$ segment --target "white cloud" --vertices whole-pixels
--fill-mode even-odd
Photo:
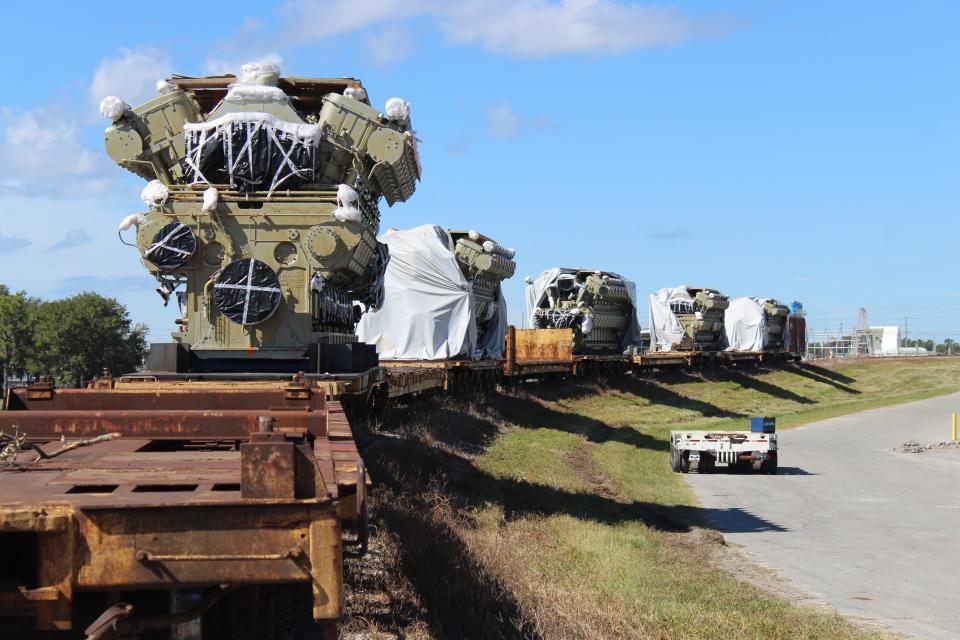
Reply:
[[[101,99],[107,95],[117,95],[134,106],[154,96],[156,81],[169,75],[172,69],[168,54],[156,47],[144,46],[136,49],[120,49],[118,56],[102,59],[93,74],[87,93],[88,111],[69,104],[40,105],[24,110],[0,109],[0,173],[3,177],[0,189],[5,194],[33,194],[40,190],[55,196],[101,194],[112,188],[122,173],[108,159],[101,146],[92,149],[83,144],[84,129],[97,113]]]
[[[732,26],[730,20],[721,16],[697,18],[683,15],[676,9],[617,0],[406,0],[367,0],[360,11],[352,0],[291,0],[281,9],[287,21],[283,37],[287,45],[306,44],[313,40],[354,32],[381,24],[417,17],[430,17],[452,44],[477,45],[491,52],[518,57],[532,58],[568,54],[616,54],[640,48],[676,44],[693,38],[724,32]]]
[[[365,0],[360,8],[354,0],[290,0],[283,5],[281,11],[286,19],[286,25],[282,32],[291,44],[306,44],[313,40],[352,32],[385,22],[430,14],[442,10],[445,4],[442,0]]]
[[[0,232],[0,255],[9,255],[17,252],[31,245],[30,240],[14,236],[9,236]]]
[[[706,34],[721,27],[713,20],[698,20],[684,16],[674,9],[607,0],[562,0],[558,2],[543,0],[487,0],[482,2],[470,1],[451,3],[440,19],[442,28],[450,42],[461,44],[478,44],[488,51],[521,57],[540,57],[576,53],[614,54],[640,48],[673,44]]]
[[[506,102],[495,105],[490,105],[486,107],[485,112],[488,132],[494,137],[503,138],[508,138],[513,137],[520,133],[520,117]]]
[[[91,242],[95,239],[84,228],[78,227],[67,231],[64,237],[51,246],[49,250],[54,251],[68,249],[83,245]]]
[[[461,136],[450,142],[447,146],[447,150],[449,154],[460,156],[468,154],[472,146],[472,142],[467,136]]]
[[[121,48],[117,56],[102,59],[95,70],[88,92],[88,101],[91,112],[96,113],[101,100],[108,95],[116,95],[131,105],[136,106],[156,95],[155,87],[158,80],[168,77],[174,69],[168,52],[154,46],[146,45],[133,49]]]
[[[488,105],[485,109],[485,114],[488,133],[494,137],[503,138],[511,138],[523,133],[557,128],[558,126],[548,114],[541,114],[532,118],[523,116],[515,112],[508,102],[502,102],[498,104]]]
[[[684,240],[693,237],[695,234],[689,230],[684,228],[675,228],[656,231],[650,233],[649,237],[655,240],[667,241],[674,240]]]
[[[202,66],[203,73],[210,75],[221,75],[228,74],[239,75],[240,67],[244,64],[252,62],[268,62],[274,64],[283,71],[283,59],[277,52],[273,51],[260,56],[252,55],[242,56],[220,57],[212,56],[205,59]]]
[[[364,46],[371,61],[380,68],[385,68],[397,64],[410,55],[413,51],[416,36],[411,30],[398,23],[387,26],[376,33],[369,33],[364,36]]]
[[[9,109],[0,109],[0,122],[3,128],[3,136],[0,142],[0,172],[4,177],[4,186],[11,191],[27,191],[37,188],[59,193],[102,193],[113,183],[107,171],[113,166],[107,162],[104,152],[97,153],[85,147],[80,141],[80,128],[76,120],[76,114],[64,108],[39,106],[29,110],[15,112]]]

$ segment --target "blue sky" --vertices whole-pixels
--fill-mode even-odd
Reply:
[[[118,242],[115,225],[140,208],[142,181],[112,164],[101,149],[105,123],[95,108],[104,95],[115,93],[134,105],[151,96],[156,80],[169,73],[202,74],[236,70],[242,62],[270,57],[289,75],[361,77],[376,105],[395,95],[408,99],[422,144],[423,180],[410,202],[383,209],[383,227],[406,228],[426,223],[479,230],[518,250],[518,274],[505,286],[513,322],[520,321],[523,277],[553,266],[582,266],[618,271],[636,281],[640,295],[683,283],[717,288],[732,296],[749,295],[803,301],[813,330],[853,325],[859,306],[867,307],[872,324],[909,324],[911,336],[960,338],[960,290],[955,286],[960,190],[960,42],[955,35],[960,9],[956,2],[809,2],[750,1],[666,3],[617,0],[426,0],[306,1],[293,2],[165,3],[168,13],[158,16],[155,4],[18,3],[6,9],[0,32],[6,68],[0,103],[0,282],[49,298],[91,289],[117,297],[163,341],[172,327],[173,310],[164,310],[133,249]]]

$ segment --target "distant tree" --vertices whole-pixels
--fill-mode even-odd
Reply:
[[[113,298],[107,298],[95,293],[87,292],[63,299],[41,303],[37,309],[34,336],[35,347],[30,366],[35,373],[52,375],[60,386],[80,386],[105,370],[113,374],[128,373],[141,365],[146,348],[146,326],[142,324],[133,325],[125,307]]]
[[[33,331],[39,302],[35,299],[28,297],[24,291],[13,293],[4,285],[0,284],[0,365],[2,365],[2,385],[5,393],[11,373],[23,374],[27,370],[30,355],[33,349]]]

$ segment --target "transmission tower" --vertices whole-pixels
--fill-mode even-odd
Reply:
[[[853,335],[854,349],[855,355],[863,357],[867,357],[875,355],[874,334],[871,332],[866,309],[860,306],[858,314],[858,321]]]

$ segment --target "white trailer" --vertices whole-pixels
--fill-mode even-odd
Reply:
[[[673,471],[684,473],[695,471],[699,473],[714,472],[717,464],[725,464],[731,472],[757,472],[769,474],[777,474],[777,437],[775,433],[764,433],[748,431],[671,431],[670,463]]]

